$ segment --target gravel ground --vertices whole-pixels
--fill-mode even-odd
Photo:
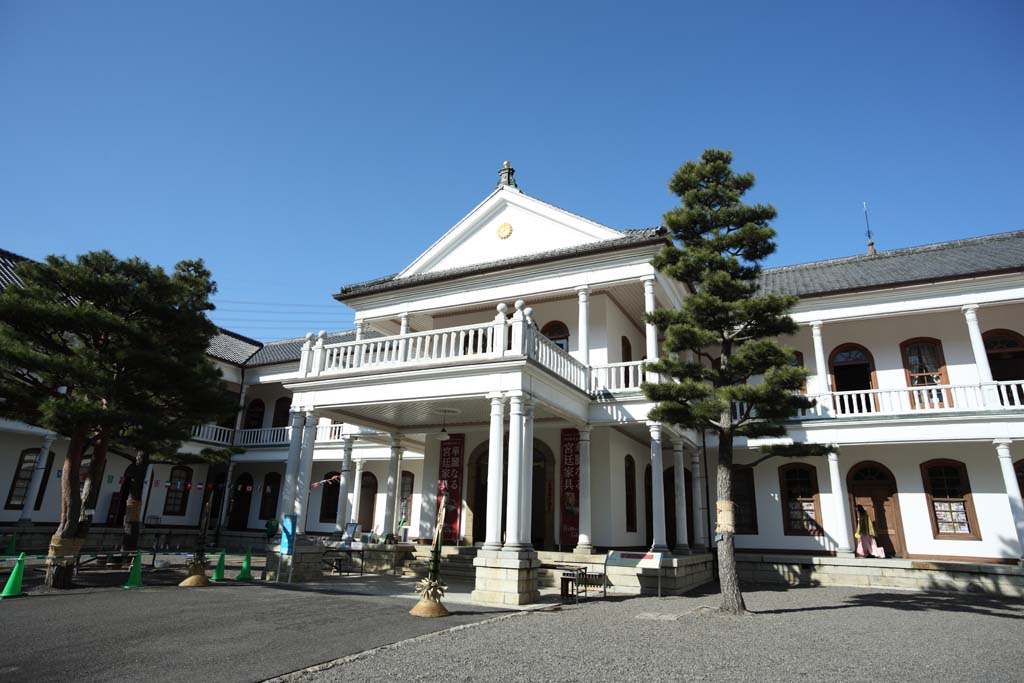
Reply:
[[[780,681],[800,680],[1019,681],[1024,677],[1024,603],[1018,600],[845,588],[810,588],[783,590],[756,590],[745,594],[751,616],[725,617],[702,608],[718,603],[717,594],[694,594],[685,597],[620,599],[502,617],[478,625],[430,635],[341,660],[318,671],[301,672],[285,678],[291,682],[408,680],[412,681],[591,681],[674,680]]]

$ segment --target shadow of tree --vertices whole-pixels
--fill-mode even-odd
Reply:
[[[861,607],[878,607],[912,612],[937,611],[955,613],[965,613],[1019,620],[1024,618],[1024,602],[1018,599],[989,595],[954,593],[908,592],[885,591],[852,595],[839,604],[751,611],[758,614],[781,614],[814,611],[826,611],[847,609]],[[803,590],[802,587],[789,590]]]

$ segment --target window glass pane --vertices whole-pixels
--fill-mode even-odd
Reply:
[[[838,363],[863,362],[868,362],[867,356],[862,349],[857,348],[855,349],[848,349],[836,354],[835,354],[833,362]]]
[[[7,506],[8,509],[22,509],[27,495],[32,473],[38,460],[39,455],[38,451],[26,451],[21,455],[19,466],[15,473],[9,492]]]

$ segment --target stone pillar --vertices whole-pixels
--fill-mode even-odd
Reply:
[[[578,359],[586,366],[590,366],[589,325],[589,287],[586,286],[576,287],[578,298]]]
[[[1008,499],[1020,549],[1021,564],[1024,564],[1024,503],[1013,465],[1010,449],[1011,439],[995,439],[994,443]]]
[[[534,469],[533,465],[534,417],[534,405],[531,397],[524,397],[523,458],[522,476],[523,480],[521,489],[523,503],[521,507],[521,530],[526,541],[532,546],[532,520],[533,478]]]
[[[673,448],[674,484],[676,497],[675,502],[675,518],[677,533],[676,545],[673,551],[676,554],[689,554],[690,552],[687,528],[687,499],[688,495],[685,485],[685,455],[683,443],[679,441],[674,441]]]
[[[302,427],[304,417],[302,411],[293,406],[291,410],[290,427],[290,439],[284,477],[279,495],[278,514],[279,522],[283,519],[283,514],[290,514],[294,507],[295,495],[301,452],[303,431]]]
[[[574,550],[575,554],[593,554],[592,535],[591,480],[590,451],[590,439],[591,433],[589,425],[579,429],[579,529],[578,544]]]
[[[508,471],[507,478],[508,483],[505,538],[504,548],[510,550],[529,549],[530,545],[521,527],[522,519],[520,507],[523,503],[523,480],[522,469],[524,465],[523,439],[524,431],[523,398],[519,395],[512,395],[510,399]]]
[[[487,510],[486,509],[485,543],[484,548],[491,550],[500,549],[502,544],[501,530],[503,487],[503,479],[501,475],[504,467],[504,421],[505,397],[499,393],[487,395],[490,399],[490,425],[488,449]]]
[[[296,516],[296,534],[306,534],[306,523],[312,475],[314,446],[317,422],[317,417],[314,411],[306,411],[304,425],[302,432],[302,443],[294,493],[293,511]]]
[[[815,393],[817,397],[818,405],[823,415],[831,414],[832,405],[830,400],[826,400],[826,395],[830,394],[831,390],[822,334],[822,321],[811,322],[816,378]]]
[[[420,512],[418,537],[421,543],[428,543],[432,541],[438,513],[438,482],[440,466],[440,454],[441,442],[437,434],[429,434],[425,437],[421,492],[421,508]]]
[[[361,484],[363,471],[365,462],[362,458],[355,461],[355,475],[353,483],[353,496],[350,522],[358,522],[359,509],[361,498]],[[368,532],[371,529],[363,529],[362,531]]]
[[[839,467],[838,454],[830,451],[827,456],[832,496],[834,504],[835,522],[833,534],[837,544],[836,555],[840,557],[853,557],[853,539],[847,491],[844,480],[841,476]]]
[[[25,496],[19,520],[20,524],[31,523],[35,504],[39,494],[50,450],[56,437],[55,433],[47,432],[44,436]]]
[[[694,534],[693,547],[694,551],[707,550],[709,546],[709,540],[707,534],[707,506],[704,494],[704,478],[701,460],[701,451],[695,450],[691,455],[691,478],[694,514]]]
[[[661,423],[648,423],[651,440],[652,497],[652,512],[653,542],[651,550],[655,552],[669,552],[666,539],[664,492],[664,480],[661,434]]]
[[[395,516],[395,501],[398,482],[398,469],[401,452],[401,435],[392,433],[391,440],[391,451],[386,488],[385,511],[383,530],[383,535],[394,534]]]
[[[349,518],[349,496],[351,491],[353,479],[352,472],[352,453],[355,437],[351,436],[344,436],[342,441],[343,449],[343,458],[339,484],[339,491],[338,508],[336,520],[336,530],[342,533]]]
[[[659,353],[657,337],[657,328],[653,323],[645,322],[646,358],[648,362],[656,362],[659,358]],[[644,309],[645,313],[653,313],[656,306],[654,287],[655,278],[654,274],[641,277],[644,290]],[[657,377],[650,377],[648,381],[657,381]]]

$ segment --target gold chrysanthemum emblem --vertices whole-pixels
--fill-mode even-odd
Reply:
[[[512,233],[513,229],[511,223],[504,223],[499,225],[497,229],[497,234],[500,239],[507,239]]]

